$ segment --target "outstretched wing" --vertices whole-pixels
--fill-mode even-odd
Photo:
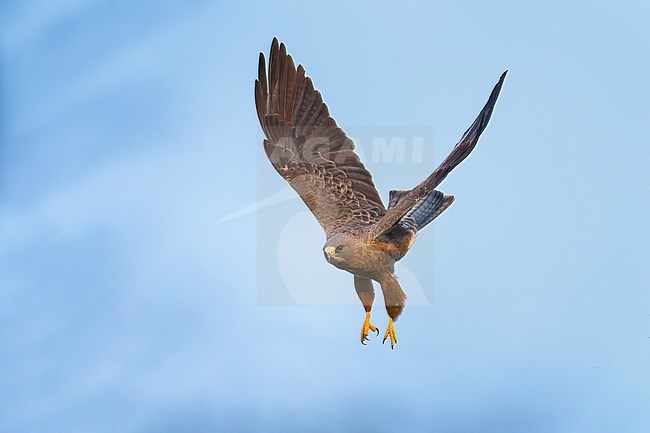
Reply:
[[[491,116],[508,71],[506,70],[501,76],[491,93],[485,105],[473,123],[463,135],[452,151],[447,157],[430,176],[409,192],[393,207],[375,224],[369,230],[370,238],[376,238],[391,227],[404,216],[419,202],[426,197],[444,180],[446,176],[468,156],[475,147],[480,136],[487,126]]]
[[[265,135],[264,148],[271,163],[298,193],[328,235],[352,223],[369,224],[378,220],[386,211],[372,180],[371,174],[367,171],[354,150],[354,144],[337,125],[318,91],[314,89],[311,79],[305,76],[304,68],[300,65],[296,68],[291,56],[287,55],[285,45],[274,38],[271,47],[267,81],[267,75],[264,55],[260,52],[258,78],[255,82],[255,99],[258,117]]]

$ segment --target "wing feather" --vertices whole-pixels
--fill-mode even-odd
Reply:
[[[494,87],[486,103],[473,123],[466,131],[451,152],[428,178],[411,190],[393,207],[371,228],[369,234],[371,238],[376,238],[389,229],[440,184],[452,170],[462,162],[471,152],[475,147],[482,133],[485,129],[490,119],[508,71],[506,70]]]
[[[341,229],[351,223],[369,224],[379,219],[386,211],[369,173],[354,151],[354,144],[337,125],[319,91],[314,89],[312,80],[306,76],[302,64],[296,67],[291,56],[287,54],[285,45],[274,38],[270,51],[268,75],[264,55],[260,53],[257,78],[255,82],[255,98],[257,114],[266,138],[263,143],[265,152],[274,167],[298,193],[328,234]]]

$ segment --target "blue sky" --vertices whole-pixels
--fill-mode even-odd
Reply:
[[[650,226],[649,140],[644,128],[650,121],[648,2],[382,2],[140,2],[81,0],[3,2],[0,10],[0,432],[198,432],[231,431],[646,432],[650,430]],[[258,51],[267,51],[273,36],[279,37],[312,78],[345,131],[432,130],[421,164],[368,163],[384,199],[389,189],[413,186],[430,172],[472,122],[504,68],[511,70],[491,122],[474,153],[440,187],[458,198],[451,209],[422,234],[403,265],[404,290],[426,290],[429,305],[408,308],[396,324],[399,346],[392,352],[376,338],[363,348],[357,339],[364,312],[354,301],[352,279],[322,260],[322,236],[297,199],[224,222],[219,220],[285,187],[281,178],[265,163],[252,95]],[[327,293],[312,306],[290,297],[264,302],[266,275],[281,272],[307,293]],[[387,321],[379,297],[373,318],[383,330]],[[287,269],[279,257],[299,262]]]

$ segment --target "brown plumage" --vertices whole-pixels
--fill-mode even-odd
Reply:
[[[354,275],[355,289],[367,312],[361,334],[361,341],[365,344],[369,330],[377,330],[369,321],[374,295],[372,279],[380,283],[390,320],[384,339],[390,338],[392,348],[396,340],[392,323],[402,312],[406,298],[394,274],[394,263],[405,256],[412,245],[418,232],[450,206],[454,199],[435,189],[452,170],[470,154],[487,124],[508,71],[503,73],[479,115],[449,155],[429,177],[410,191],[391,191],[388,209],[384,206],[369,173],[354,151],[354,144],[336,124],[321,96],[301,65],[296,68],[284,45],[273,39],[269,59],[268,76],[264,56],[260,53],[258,75],[255,85],[255,102],[259,120],[265,134],[264,149],[272,165],[296,191],[324,229],[327,239],[323,250],[329,263]]]

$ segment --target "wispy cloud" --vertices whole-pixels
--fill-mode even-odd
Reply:
[[[288,185],[276,193],[268,197],[260,199],[255,202],[245,206],[223,217],[217,221],[217,225],[227,221],[255,213],[270,206],[273,206],[297,198],[295,191]]]
[[[98,0],[65,0],[54,2],[43,0],[39,0],[31,3],[28,8],[17,7],[11,20],[3,20],[2,38],[0,40],[0,49],[5,53],[12,53],[18,50],[31,48],[35,44],[46,38],[53,27],[64,18],[98,3]]]

